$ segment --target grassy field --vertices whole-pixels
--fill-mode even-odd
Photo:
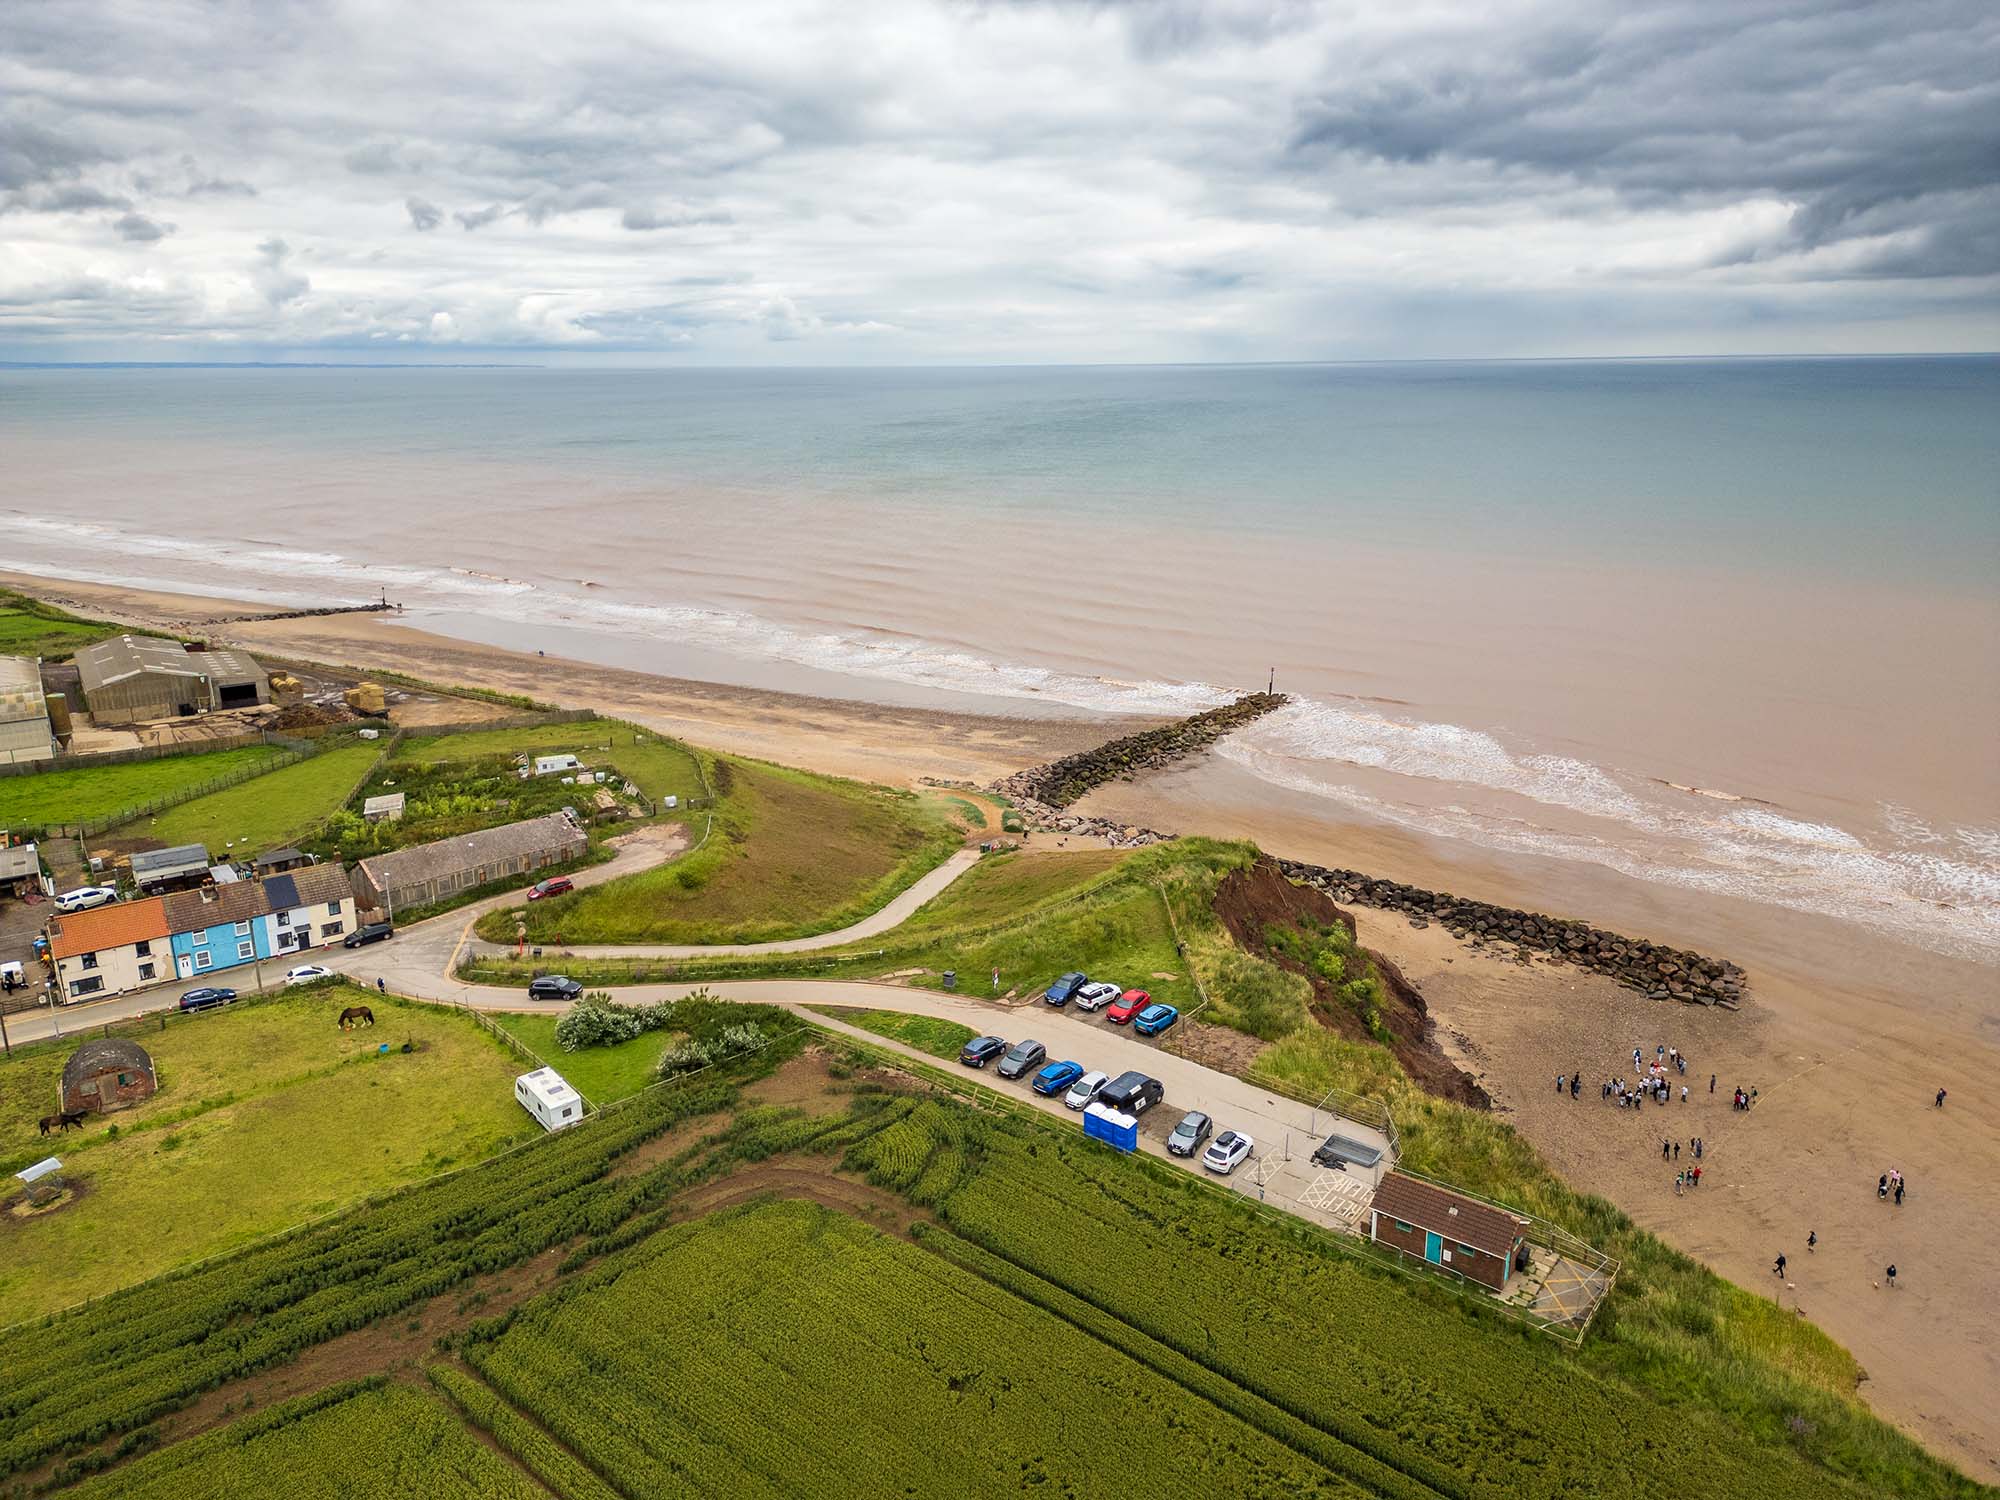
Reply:
[[[0,1324],[47,1312],[344,1206],[361,1196],[474,1160],[534,1131],[512,1096],[512,1079],[522,1069],[512,1054],[464,1016],[368,994],[379,1025],[344,1033],[334,1024],[339,1008],[362,997],[349,988],[332,986],[169,1021],[164,1031],[135,1031],[134,1038],[154,1056],[161,1087],[153,1099],[54,1142],[78,1196],[55,1211],[27,1218],[0,1216]],[[33,1120],[48,1110],[67,1047],[28,1052],[0,1069],[0,1109],[10,1161],[44,1154]]]
[[[537,943],[734,943],[778,940],[836,929],[874,911],[958,848],[963,837],[945,802],[749,761],[721,758],[711,776],[721,796],[708,844],[670,864],[527,908],[528,940]],[[481,920],[480,934],[499,943],[513,940],[515,916],[502,910]]]
[[[628,1097],[653,1083],[660,1056],[670,1040],[664,1033],[648,1033],[616,1045],[584,1048],[565,1053],[555,1040],[556,1015],[523,1015],[502,1016],[499,1023],[545,1060],[596,1107]]]
[[[382,751],[378,743],[359,741],[338,746],[250,781],[190,801],[119,829],[121,835],[156,839],[167,846],[200,842],[217,858],[245,856],[300,840],[331,817],[343,804]]]
[[[138,1459],[115,1474],[86,1482],[70,1492],[84,1500],[245,1500],[252,1496],[328,1497],[477,1496],[492,1500],[546,1500],[546,1492],[466,1430],[450,1407],[405,1385],[372,1382],[362,1386],[339,1386],[239,1420],[210,1434]]]
[[[0,654],[36,656],[51,660],[66,658],[85,645],[126,631],[128,627],[76,617],[56,607],[8,590],[0,590]]]
[[[810,1008],[817,1013],[903,1043],[942,1059],[956,1060],[965,1043],[978,1034],[972,1028],[949,1020],[890,1011],[832,1005],[817,1005]]]
[[[471,1346],[468,1357],[496,1389],[626,1495],[788,1493],[828,1496],[1047,1493],[1246,1496],[1363,1495],[1234,1416],[1190,1400],[1167,1379],[1049,1313],[913,1246],[811,1203],[761,1205],[662,1233],[569,1295],[528,1308],[496,1342]]]
[[[494,1445],[570,1500],[667,1493],[877,1495],[1316,1494],[1414,1500],[1575,1500],[1669,1473],[1675,1493],[1722,1499],[1973,1496],[1980,1490],[1861,1409],[1778,1372],[1761,1372],[1753,1400],[1717,1401],[1707,1384],[1714,1351],[1692,1330],[1680,1343],[1628,1347],[1622,1320],[1605,1322],[1580,1351],[1559,1345],[1163,1161],[1117,1154],[1039,1116],[994,1115],[830,1055],[817,1059],[779,1045],[691,1085],[650,1091],[527,1150],[368,1204],[324,1225],[47,1324],[0,1331],[9,1400],[0,1404],[0,1477],[67,1455],[111,1463],[157,1439],[161,1449],[85,1486],[84,1494],[485,1493],[441,1407],[410,1407],[394,1455],[361,1416],[319,1444],[309,1407],[280,1408],[176,1446],[175,1412],[203,1391],[234,1405],[244,1379],[359,1326],[378,1330],[303,1371],[383,1372],[422,1352],[399,1336],[420,1305],[463,1313],[531,1257],[561,1247],[553,1288],[462,1330],[436,1357],[464,1359],[432,1377]],[[253,1468],[216,1455],[303,1428]],[[324,1451],[325,1484],[298,1477],[298,1455]],[[789,1103],[750,1103],[737,1089],[760,1078]],[[716,1026],[759,1019],[755,1007],[716,1005]],[[377,1465],[351,1481],[347,1448]]]
[[[476,760],[493,755],[573,753],[595,769],[613,765],[656,802],[670,794],[684,802],[703,793],[700,774],[693,751],[673,739],[620,721],[597,720],[535,726],[523,729],[473,731],[462,734],[407,739],[399,749],[398,759],[435,764]]]
[[[220,778],[238,776],[283,760],[286,752],[277,747],[260,745],[112,765],[86,766],[0,780],[0,827],[23,828],[98,822]]]

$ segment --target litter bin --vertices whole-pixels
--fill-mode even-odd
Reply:
[[[948,991],[954,991],[956,987],[956,970],[947,970],[942,973],[942,981],[944,989]]]

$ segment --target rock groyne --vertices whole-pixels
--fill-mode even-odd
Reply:
[[[1058,812],[1101,785],[1145,771],[1160,769],[1208,748],[1225,735],[1288,703],[1287,694],[1251,693],[1227,704],[1157,728],[1106,742],[1102,745],[1015,774],[996,784],[993,790],[1018,801],[1032,802]]]
[[[1416,927],[1437,923],[1459,939],[1511,945],[1524,952],[1540,953],[1612,978],[1655,999],[1673,999],[1736,1008],[1746,983],[1746,972],[1733,962],[1621,935],[1581,922],[1500,906],[1341,870],[1280,859],[1277,866],[1287,877],[1323,891],[1337,903],[1368,906],[1406,915]]]

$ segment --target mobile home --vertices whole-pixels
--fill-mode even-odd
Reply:
[[[551,1068],[545,1067],[517,1077],[515,1089],[517,1101],[548,1131],[556,1131],[580,1122],[585,1112],[584,1102],[576,1090]]]

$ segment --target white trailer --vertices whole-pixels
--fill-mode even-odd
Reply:
[[[580,1122],[585,1112],[585,1104],[579,1093],[551,1068],[544,1067],[516,1079],[516,1099],[547,1131],[556,1131]]]
[[[533,771],[536,776],[578,771],[583,769],[581,762],[575,754],[562,753],[535,757],[533,761]]]

